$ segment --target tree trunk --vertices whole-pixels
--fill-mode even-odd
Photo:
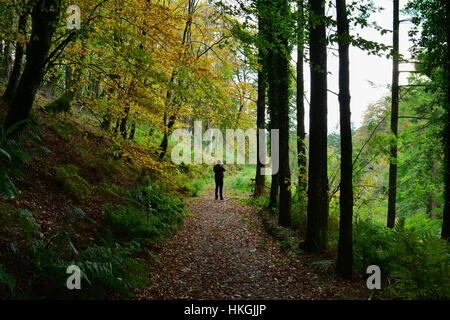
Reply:
[[[277,88],[273,85],[276,81],[277,77],[276,70],[274,64],[275,55],[271,49],[267,56],[268,66],[268,98],[270,118],[270,129],[279,129],[279,117],[276,103],[277,99]],[[272,179],[271,184],[269,204],[269,208],[274,208],[277,203],[279,188],[279,172],[272,174]],[[273,162],[274,155],[271,155]],[[271,145],[273,142],[271,139]]]
[[[266,69],[265,64],[266,62],[264,58],[263,50],[259,48],[259,56],[260,68],[261,68],[258,72],[258,86],[257,109],[257,127],[258,131],[261,129],[265,129],[265,106],[267,82],[266,81]],[[254,197],[258,197],[264,195],[265,191],[265,175],[261,175],[261,170],[264,166],[260,159],[260,153],[265,155],[266,145],[260,145],[261,143],[260,139],[259,132],[257,132],[257,161],[254,193]]]
[[[14,124],[24,120],[28,119],[31,111],[37,90],[43,78],[45,69],[45,64],[49,51],[52,37],[56,27],[59,14],[61,8],[60,1],[54,0],[39,0],[34,4],[32,15],[32,30],[30,40],[27,46],[27,59],[24,70],[18,84],[16,93],[10,105],[5,122],[5,127],[9,128]]]
[[[429,196],[429,200],[427,206],[427,214],[429,215],[430,219],[434,219],[436,218],[436,214],[435,210],[438,206],[438,202],[436,201],[434,191],[431,191],[430,195]],[[433,181],[437,181],[438,171],[438,164],[436,160],[432,162],[433,175],[432,173]]]
[[[124,140],[125,139],[127,138],[127,129],[126,127],[129,114],[130,108],[129,106],[126,106],[124,111],[125,115],[124,116],[121,120],[120,125],[120,132]]]
[[[16,41],[16,45],[15,58],[13,68],[9,78],[8,84],[4,94],[3,99],[8,102],[11,102],[14,96],[18,83],[22,69],[23,60],[24,52],[24,45],[20,41]],[[26,34],[26,23],[27,25],[28,12],[24,12],[19,16],[18,31],[21,33]]]
[[[300,196],[305,195],[307,187],[307,172],[306,168],[307,164],[306,153],[306,147],[305,143],[306,135],[304,121],[305,112],[304,105],[304,67],[303,69],[304,43],[305,22],[304,13],[304,0],[300,0],[298,3],[298,29],[299,27],[297,38],[297,84],[296,82],[297,94],[296,104],[297,110],[297,147],[298,157],[297,161],[298,165],[298,185],[297,194]]]
[[[4,79],[8,79],[10,74],[12,61],[12,42],[7,42],[4,48],[4,53],[3,51],[4,56],[3,65],[3,72],[2,76]]]
[[[445,124],[444,131],[444,161],[445,171],[444,175],[445,187],[444,202],[443,221],[442,228],[441,237],[450,241],[450,48],[447,48],[447,55],[446,74],[447,78],[446,89],[446,104],[447,120]],[[450,29],[447,27],[450,23],[450,4],[448,0],[446,3],[446,12],[447,26],[446,30],[447,46],[450,47]]]
[[[279,220],[279,225],[286,227],[290,226],[291,218],[290,212],[291,206],[291,194],[290,190],[291,182],[291,176],[289,158],[289,61],[288,57],[290,56],[287,31],[283,30],[288,22],[289,10],[289,5],[287,0],[278,0],[279,5],[278,7],[281,17],[280,16],[279,27],[282,30],[278,34],[277,44],[278,42],[280,47],[276,51],[276,66],[278,78],[277,85],[278,96],[277,103],[277,107],[279,111],[280,137],[280,173]]]
[[[129,138],[129,140],[134,140],[136,129],[136,124],[134,121],[131,126]]]
[[[316,16],[315,23],[310,22],[310,69],[311,87],[310,110],[310,125],[308,187],[307,228],[305,242],[305,246],[308,251],[320,253],[326,251],[328,239],[328,190],[327,167],[327,63],[326,40],[325,15],[325,0],[309,0],[310,8],[311,12]]]
[[[396,208],[397,174],[397,148],[398,126],[399,90],[399,74],[398,70],[399,64],[399,56],[398,58],[399,50],[399,0],[393,0],[393,59],[392,82],[392,97],[391,120],[391,132],[395,137],[395,141],[391,143],[390,156],[389,179],[388,204],[388,208],[387,227],[393,228],[395,224]]]
[[[160,159],[163,159],[167,151],[168,145],[168,138],[171,133],[176,120],[176,117],[173,113],[169,118],[169,120],[165,128],[164,136],[160,146],[161,152],[159,156]],[[165,124],[167,115],[165,113]]]
[[[339,38],[339,93],[340,115],[341,151],[341,162],[340,167],[341,171],[340,192],[340,222],[338,248],[337,266],[337,270],[340,275],[347,279],[351,279],[352,275],[353,252],[352,249],[352,220],[353,212],[352,167],[352,141],[351,122],[350,95],[349,84],[350,80],[349,69],[349,26],[347,17],[345,0],[336,0],[337,16],[337,30]]]

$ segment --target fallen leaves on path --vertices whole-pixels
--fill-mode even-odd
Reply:
[[[325,278],[310,267],[308,256],[298,261],[289,260],[273,239],[265,232],[256,208],[246,206],[240,200],[214,201],[212,193],[188,202],[188,208],[194,215],[186,217],[184,226],[171,241],[161,246],[159,254],[162,264],[154,266],[154,270],[149,275],[149,288],[137,291],[137,296],[141,299],[346,299],[367,298],[361,280],[347,281],[337,278],[332,274]]]

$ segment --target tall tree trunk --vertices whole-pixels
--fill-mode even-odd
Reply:
[[[446,12],[447,26],[446,30],[447,46],[447,55],[446,74],[447,78],[446,89],[446,105],[447,119],[444,130],[444,158],[445,172],[444,176],[445,186],[444,205],[443,220],[442,228],[441,237],[450,241],[450,30],[448,26],[450,23],[450,3],[448,0],[446,3]]]
[[[124,116],[121,120],[120,125],[120,132],[124,140],[125,139],[127,138],[127,131],[126,127],[129,114],[130,108],[129,106],[126,106],[124,111],[125,115]]]
[[[35,3],[32,13],[32,30],[30,40],[27,49],[27,58],[24,70],[19,81],[16,93],[10,105],[5,122],[5,127],[8,128],[14,124],[29,118],[37,90],[43,78],[45,69],[45,64],[49,51],[52,37],[56,27],[61,7],[60,1],[54,0],[40,0]]]
[[[328,189],[327,166],[327,63],[326,40],[325,15],[325,0],[309,0],[310,8],[315,17],[314,21],[310,21],[310,73],[311,83],[310,116],[309,160],[308,181],[307,232],[306,230],[305,246],[308,251],[313,252],[323,252],[327,250],[328,234]]]
[[[336,0],[337,18],[337,30],[339,38],[339,93],[340,115],[341,151],[341,162],[340,167],[341,171],[340,192],[340,222],[338,248],[337,267],[338,273],[345,278],[351,279],[352,275],[353,252],[352,249],[352,220],[353,212],[352,167],[352,141],[351,122],[350,95],[349,84],[350,80],[349,69],[349,26],[347,16],[345,0]]]
[[[134,140],[136,129],[136,124],[134,121],[131,126],[129,138],[129,140]]]
[[[290,190],[291,184],[291,175],[289,157],[289,64],[290,48],[288,42],[288,37],[287,30],[283,30],[289,21],[289,2],[286,0],[278,0],[278,8],[280,15],[279,28],[282,30],[278,34],[277,42],[280,46],[276,52],[277,61],[276,68],[278,72],[277,87],[278,94],[277,107],[279,111],[280,137],[280,173],[279,220],[279,225],[286,227],[290,226],[291,218],[290,212],[291,206],[291,194]]]
[[[261,129],[265,129],[265,110],[266,90],[267,86],[266,77],[266,69],[265,64],[266,62],[264,58],[263,49],[259,49],[259,56],[260,70],[258,70],[258,86],[257,109],[257,127],[258,131]],[[265,153],[266,149],[266,145],[260,145],[261,143],[260,139],[259,132],[257,132],[257,161],[254,193],[254,197],[262,196],[265,192],[265,175],[261,175],[261,170],[264,166],[260,159],[260,154]]]
[[[164,121],[166,125],[165,126],[165,130],[164,134],[163,139],[160,146],[161,152],[159,156],[160,159],[163,159],[167,151],[168,145],[168,139],[169,135],[171,135],[176,119],[176,118],[175,114],[170,115],[168,123],[167,120],[167,116],[165,113],[165,119]],[[174,111],[177,112],[178,109]]]
[[[429,215],[430,219],[436,219],[436,214],[435,209],[436,207],[437,209],[438,203],[435,198],[435,194],[434,190],[432,190],[429,196],[429,200],[427,206],[427,214]],[[433,181],[437,181],[438,171],[438,164],[436,160],[434,160],[432,164],[433,173],[432,174]],[[438,110],[437,108],[436,111]]]
[[[392,81],[392,97],[391,120],[391,132],[395,137],[395,141],[391,143],[390,156],[389,179],[388,204],[388,208],[387,227],[393,228],[395,224],[396,208],[397,170],[397,153],[398,121],[399,95],[399,70],[398,72],[399,64],[399,0],[393,0],[393,58]]]
[[[274,84],[277,78],[276,70],[274,64],[275,55],[271,49],[267,56],[268,66],[268,98],[270,118],[270,129],[279,129],[279,111],[276,104],[277,98],[277,89]],[[279,169],[278,172],[272,175],[270,194],[269,203],[269,208],[273,208],[276,206],[278,197],[279,189]],[[271,155],[272,161],[275,155]],[[271,145],[273,142],[271,139]]]
[[[11,102],[14,96],[18,83],[22,69],[23,60],[24,52],[24,44],[20,41],[16,41],[16,46],[14,63],[12,71],[9,78],[8,84],[3,96],[3,99],[8,102]],[[18,27],[18,31],[26,36],[26,27],[28,15],[27,10],[20,15],[19,20]]]
[[[298,0],[298,23],[297,46],[297,82],[296,86],[297,90],[297,97],[296,101],[297,113],[297,147],[298,157],[297,161],[298,165],[298,188],[297,192],[300,196],[305,194],[307,187],[307,172],[306,167],[307,165],[305,140],[306,136],[304,120],[305,113],[304,104],[304,67],[303,67],[305,22],[304,11],[304,0]]]
[[[9,42],[6,42],[3,53],[4,56],[3,63],[2,77],[5,79],[8,79],[10,74],[12,61],[12,42],[8,41]]]

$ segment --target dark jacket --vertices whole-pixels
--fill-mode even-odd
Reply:
[[[222,165],[216,164],[213,169],[215,174],[215,180],[218,181],[223,181],[224,175],[225,170]]]

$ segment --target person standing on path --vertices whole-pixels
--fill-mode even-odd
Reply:
[[[224,169],[222,164],[220,160],[218,160],[216,165],[214,166],[213,170],[215,174],[215,182],[216,186],[215,191],[215,199],[218,200],[218,191],[220,188],[220,200],[224,200],[223,195],[223,182],[225,169]]]

